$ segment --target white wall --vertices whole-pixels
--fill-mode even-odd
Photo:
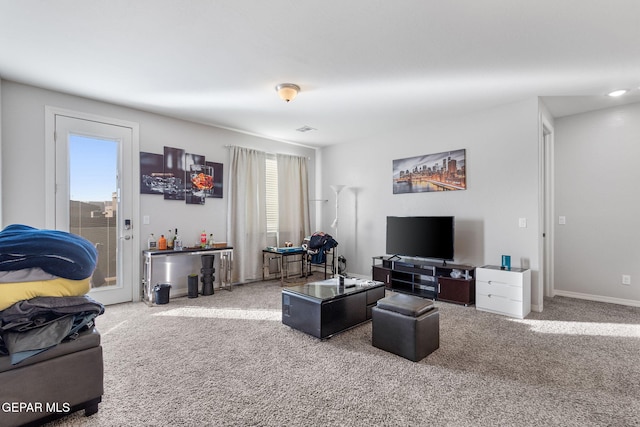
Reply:
[[[315,229],[333,233],[329,226],[334,217],[335,199],[329,184],[347,184],[340,196],[339,252],[347,257],[349,273],[370,275],[371,257],[385,253],[385,223],[387,215],[456,215],[456,262],[476,265],[499,264],[501,254],[511,254],[513,265],[532,268],[532,304],[537,306],[539,257],[538,168],[538,101],[533,99],[451,119],[422,124],[365,140],[325,148],[316,154],[314,150],[33,87],[2,80],[0,84],[0,183],[2,190],[1,225],[19,222],[38,227],[45,227],[44,168],[44,105],[48,105],[140,123],[140,151],[161,153],[164,144],[206,155],[208,160],[222,162],[228,172],[228,151],[224,145],[239,145],[266,151],[309,156],[311,199],[325,199],[329,202],[311,202],[311,213],[319,216]],[[555,293],[636,305],[640,304],[639,225],[640,204],[635,186],[640,174],[635,164],[640,155],[640,104],[555,119],[556,215],[567,216],[567,226],[555,226]],[[463,148],[467,150],[467,191],[440,193],[392,194],[392,160]],[[226,235],[226,185],[224,199],[208,199],[204,206],[190,206],[151,195],[140,195],[140,215],[151,215],[151,225],[141,226],[142,236],[178,227],[183,235],[195,239],[203,227],[217,236]],[[621,274],[631,275],[632,286],[621,286]],[[520,217],[527,218],[528,228],[518,228]]]
[[[2,133],[3,135],[2,128],[2,80],[0,77],[0,192],[2,189],[2,159],[3,155],[2,142]],[[0,197],[0,227],[3,223],[2,218],[2,210],[3,202],[2,197]]]
[[[559,225],[555,220],[555,288],[557,294],[640,306],[640,199],[638,195],[640,147],[640,103],[561,118],[555,120],[555,178],[556,182],[555,203],[557,216],[566,216],[566,225]],[[631,286],[621,285],[622,274],[631,275]]]
[[[526,101],[498,107],[474,114],[436,122],[420,124],[408,129],[402,129],[392,134],[380,135],[367,140],[332,146],[322,150],[322,175],[320,179],[323,198],[330,200],[324,204],[321,225],[326,232],[333,233],[329,226],[334,216],[335,200],[329,184],[344,184],[348,186],[340,195],[339,251],[347,258],[347,269],[350,273],[370,275],[371,269],[371,257],[385,254],[386,215],[455,215],[456,222],[455,262],[475,265],[500,264],[502,254],[512,255],[512,267],[524,266],[532,269],[533,306],[538,304],[537,272],[539,265],[538,229],[539,225],[538,198],[538,101],[534,98]],[[457,149],[466,149],[467,191],[407,194],[392,194],[392,160]],[[527,228],[518,228],[518,218],[527,218]]]
[[[269,152],[296,155],[309,157],[310,187],[312,194],[315,187],[315,154],[316,150],[261,138],[245,134],[175,119],[155,114],[3,80],[0,104],[1,119],[3,124],[1,131],[2,144],[2,225],[22,223],[41,228],[46,227],[44,186],[45,154],[45,106],[49,106],[114,118],[138,123],[140,130],[140,151],[162,154],[164,145],[184,149],[188,152],[205,155],[207,160],[224,164],[224,193],[222,199],[207,199],[205,205],[189,205],[179,201],[165,201],[161,195],[140,195],[140,218],[133,224],[141,230],[140,249],[144,248],[148,234],[152,232],[158,235],[177,227],[186,243],[195,242],[203,228],[219,240],[226,240],[228,150],[224,145],[237,145]],[[142,225],[142,218],[148,214],[151,220],[149,225]],[[315,210],[311,210],[311,224],[315,224]]]

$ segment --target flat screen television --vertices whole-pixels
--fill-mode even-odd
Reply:
[[[390,255],[446,260],[454,260],[454,216],[421,216],[401,217],[387,216],[386,243],[386,253]]]

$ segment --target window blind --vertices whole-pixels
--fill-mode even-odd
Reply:
[[[278,172],[276,156],[268,154],[266,158],[266,205],[267,227],[267,233],[277,233],[279,226],[278,193]]]

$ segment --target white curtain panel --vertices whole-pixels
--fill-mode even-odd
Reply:
[[[282,246],[284,242],[291,242],[295,246],[299,246],[305,237],[310,235],[310,222],[308,188],[308,159],[303,157],[279,154],[276,156],[278,171],[278,196],[279,246]]]
[[[232,283],[241,283],[262,278],[262,250],[267,246],[266,231],[266,219],[265,152],[239,147],[230,147],[229,191],[227,235],[229,244],[234,247],[234,264],[232,272]]]

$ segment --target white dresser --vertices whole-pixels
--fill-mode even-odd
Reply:
[[[503,270],[498,266],[483,266],[476,269],[476,309],[519,318],[524,318],[530,313],[531,307],[531,273],[529,269],[513,268],[509,270]]]

